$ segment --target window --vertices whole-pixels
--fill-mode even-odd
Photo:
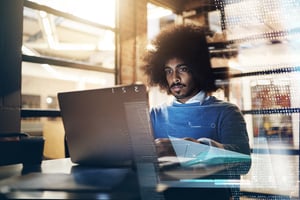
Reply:
[[[22,93],[29,93],[41,96],[41,108],[47,108],[46,100],[48,95],[55,96],[59,91],[86,89],[101,87],[115,84],[115,40],[114,17],[114,0],[110,5],[103,1],[48,1],[36,0],[33,2],[25,0],[23,30],[23,42],[22,51],[23,55],[22,72]],[[99,15],[100,8],[105,8],[110,15],[105,17]]]
[[[116,68],[115,64],[116,54],[116,39],[117,35],[115,28],[115,1],[93,0],[54,0],[50,1],[40,0],[33,0],[29,1],[25,0],[23,12],[22,79],[22,110],[36,111],[33,116],[27,117],[23,117],[21,121],[21,131],[25,132],[32,135],[43,135],[45,139],[44,157],[49,158],[55,158],[64,157],[64,145],[63,141],[64,133],[61,118],[55,116],[49,117],[45,116],[39,117],[39,111],[46,111],[49,113],[57,113],[59,109],[57,98],[57,92],[91,89],[115,85],[116,81]]]

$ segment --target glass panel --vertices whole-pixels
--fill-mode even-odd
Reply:
[[[227,4],[224,8],[225,12],[225,22],[226,31],[228,39],[247,39],[251,40],[260,39],[260,34],[264,34],[266,35],[265,39],[280,39],[287,35],[296,31],[300,26],[300,18],[299,14],[300,6],[299,2],[295,0],[286,1],[286,0],[267,1],[255,0],[228,0],[224,2]],[[276,35],[272,35],[273,32]]]
[[[213,34],[209,41],[222,42],[227,46],[220,50],[228,51],[237,50],[237,55],[229,57],[224,64],[230,68],[231,77],[229,84],[230,90],[229,101],[238,105],[244,113],[252,152],[252,163],[250,171],[245,175],[241,176],[241,192],[254,192],[256,199],[258,194],[283,195],[297,199],[299,198],[299,156],[295,150],[299,150],[299,116],[300,99],[298,94],[300,89],[299,68],[300,59],[299,55],[300,51],[300,17],[299,13],[300,9],[299,1],[295,0],[288,1],[282,0],[271,1],[267,0],[214,0],[219,9],[208,13],[209,26]]]

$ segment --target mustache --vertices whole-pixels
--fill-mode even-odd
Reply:
[[[185,84],[179,83],[174,83],[172,84],[171,84],[170,88],[172,88],[176,86],[183,86],[184,88]]]

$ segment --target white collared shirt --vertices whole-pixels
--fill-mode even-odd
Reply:
[[[200,104],[201,105],[204,101],[205,100],[209,99],[209,96],[206,96],[206,93],[203,91],[201,91],[198,93],[187,101],[186,100],[185,104],[194,103],[195,103],[199,102]],[[181,104],[183,103],[179,102],[174,96],[174,103]]]

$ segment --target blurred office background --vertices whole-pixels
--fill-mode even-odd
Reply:
[[[237,104],[245,115],[254,162],[249,173],[243,176],[241,190],[254,198],[292,198],[299,199],[299,124],[300,102],[299,94],[300,84],[300,2],[296,0],[180,0],[75,0],[25,0],[7,4],[1,2],[1,12],[12,12],[1,19],[1,75],[0,133],[21,131],[34,135],[42,135],[46,140],[44,154],[45,159],[65,158],[64,133],[57,100],[57,92],[91,89],[138,82],[145,82],[145,77],[139,68],[144,50],[151,47],[148,42],[163,28],[171,24],[193,23],[206,27],[212,64],[219,78],[217,82],[222,88],[214,94],[220,98]],[[150,106],[156,105],[162,101],[168,100],[167,94],[163,94],[156,88],[150,88]],[[6,42],[14,39],[17,38],[13,44]]]

